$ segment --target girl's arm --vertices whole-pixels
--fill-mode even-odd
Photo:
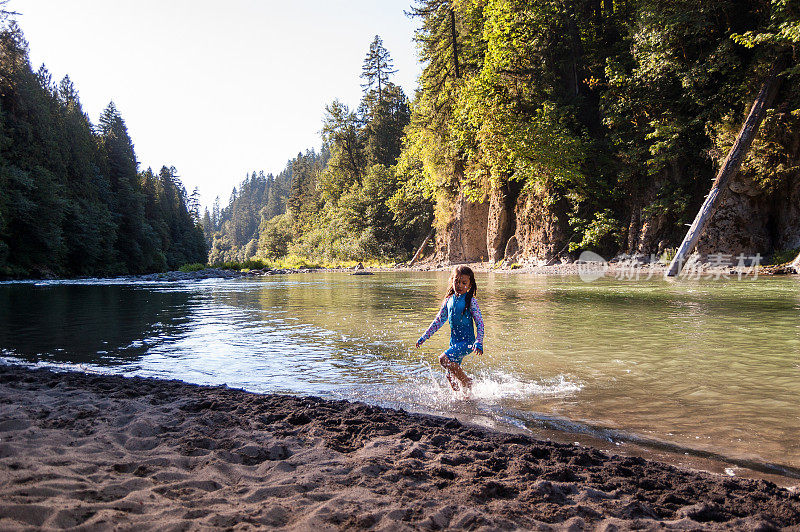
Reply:
[[[476,336],[475,349],[483,353],[484,324],[479,306],[476,298],[472,297],[470,310],[476,325]]]
[[[437,316],[429,326],[425,332],[418,340],[416,346],[418,347],[434,334],[447,320],[447,300],[445,300]]]

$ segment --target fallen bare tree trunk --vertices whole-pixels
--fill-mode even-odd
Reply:
[[[780,75],[784,68],[784,61],[778,60],[773,66],[767,79],[764,83],[734,143],[717,175],[709,193],[695,219],[690,227],[670,265],[667,276],[676,276],[682,268],[688,255],[692,252],[714,213],[718,207],[723,195],[724,188],[732,177],[737,174],[763,119],[775,96],[780,84]]]
[[[409,264],[409,266],[413,266],[414,263],[418,260],[427,244],[432,237],[434,233],[434,229],[432,229],[425,238],[412,259]]]
[[[800,274],[800,252],[798,255],[792,263],[790,268],[793,268],[795,272]]]

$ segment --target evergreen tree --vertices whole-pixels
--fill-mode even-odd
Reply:
[[[107,178],[100,171],[101,161],[94,135],[88,118],[82,110],[78,93],[70,79],[67,75],[58,85],[57,98],[60,105],[59,121],[61,130],[60,155],[66,180],[66,197],[67,203],[63,227],[66,246],[66,271],[76,274],[88,275],[106,272],[106,259],[113,255],[113,244],[117,229],[110,210],[109,185]]]
[[[213,224],[211,216],[209,212],[208,208],[205,208],[203,216],[201,220],[201,225],[203,230],[204,238],[206,249],[210,249],[212,243],[213,235]]]
[[[203,260],[206,250],[194,216],[188,211],[190,199],[174,173],[166,187],[149,171],[138,174],[134,149],[123,120],[112,103],[104,112],[96,132],[81,107],[78,92],[68,76],[56,85],[44,65],[33,73],[28,59],[27,44],[18,27],[13,22],[0,31],[0,275],[103,275],[111,273],[144,272],[179,266],[178,260],[167,261],[165,250],[177,251],[174,257],[192,257],[192,261]],[[168,190],[173,198],[167,210],[163,208],[164,190]]]
[[[249,173],[232,194],[228,206],[220,210],[218,197],[215,201],[208,221],[216,230],[205,232],[205,238],[210,244],[208,259],[211,263],[246,260],[253,257],[258,250],[261,224],[266,215],[268,219],[285,213],[291,177],[291,164],[277,177],[260,171]]]
[[[221,216],[220,207],[219,196],[217,196],[214,201],[212,205],[211,222],[212,220],[212,230],[215,231],[219,230],[221,225],[220,220],[220,214]]]
[[[363,127],[365,166],[371,166],[378,163],[387,166],[394,165],[401,152],[405,131],[405,127],[409,124],[411,112],[408,100],[400,87],[388,81],[384,87],[383,99],[376,99],[374,93],[367,94],[361,104],[361,112]]]
[[[318,157],[313,150],[308,150],[306,154],[298,153],[297,157],[291,161],[291,183],[287,205],[287,209],[291,214],[295,224],[298,228],[306,222],[306,216],[318,212],[319,198],[317,191],[317,185],[318,175],[321,170]]]
[[[100,116],[98,127],[100,148],[105,157],[105,170],[109,178],[113,194],[112,210],[119,227],[114,245],[115,255],[119,263],[117,267],[119,272],[138,273],[163,268],[164,260],[158,254],[158,244],[152,228],[144,217],[144,197],[139,186],[138,166],[132,141],[129,137],[125,123],[112,101]]]
[[[0,258],[5,257],[5,262],[0,264],[0,269],[7,272],[34,271],[44,274],[61,273],[65,252],[62,225],[64,214],[63,185],[57,173],[58,143],[56,117],[57,107],[53,99],[46,70],[40,69],[38,75],[32,72],[28,59],[28,45],[16,24],[12,21],[8,29],[0,32],[0,106],[2,110],[2,155],[0,159],[0,228]]]
[[[352,186],[360,184],[366,168],[367,160],[364,145],[364,135],[362,119],[347,106],[336,100],[326,108],[326,114],[322,131],[324,143],[330,146],[331,156],[321,180],[320,186],[323,201],[333,201]]]
[[[382,40],[377,34],[370,46],[362,67],[362,72],[361,76],[366,82],[362,85],[365,95],[375,91],[378,103],[383,99],[383,90],[387,85],[390,75],[398,72],[393,69],[393,62],[389,53],[383,45]]]
[[[195,222],[200,222],[200,195],[199,188],[195,187],[192,192],[188,199],[187,205],[189,214]]]

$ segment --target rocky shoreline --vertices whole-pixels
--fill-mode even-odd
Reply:
[[[589,276],[592,280],[603,277],[631,280],[644,280],[664,277],[668,265],[661,263],[650,263],[644,260],[612,260],[608,262],[589,264],[577,262],[567,262],[536,264],[532,263],[494,264],[486,262],[467,263],[475,272],[488,273],[569,276]],[[441,262],[423,262],[410,266],[403,262],[390,267],[365,267],[361,265],[351,268],[327,268],[319,267],[297,268],[267,268],[239,270],[211,267],[192,272],[174,271],[116,277],[112,279],[136,282],[175,282],[218,278],[225,279],[262,277],[275,275],[304,274],[319,272],[348,273],[352,275],[370,275],[381,272],[406,272],[449,271],[454,265]],[[706,263],[701,263],[690,271],[684,270],[680,277],[692,279],[710,278],[719,279],[800,274],[800,268],[788,263],[776,265],[748,266],[716,266]],[[43,280],[58,281],[59,277],[47,275],[39,279],[29,279],[29,281]]]
[[[213,268],[209,268],[192,272],[173,271],[142,275],[134,276],[128,276],[121,278],[133,281],[165,281],[169,282],[174,281],[199,280],[213,278],[220,278],[227,279],[247,277],[257,277],[284,274],[289,274],[310,273],[325,270],[320,268],[284,269],[257,269],[244,271],[227,269]]]
[[[485,273],[547,275],[564,276],[568,275],[585,276],[594,279],[605,277],[629,280],[645,280],[664,277],[668,266],[660,263],[632,262],[617,262],[592,265],[575,262],[570,262],[547,265],[526,265],[498,266],[487,263],[472,263],[468,265],[475,271]],[[167,282],[197,280],[213,278],[231,279],[236,278],[251,278],[278,275],[326,272],[348,273],[352,275],[370,275],[380,272],[406,272],[449,271],[453,266],[442,263],[424,263],[413,266],[399,265],[387,268],[288,268],[237,270],[209,268],[193,272],[174,271],[134,276],[126,276],[119,279],[134,281],[163,281]],[[735,267],[701,264],[691,270],[685,269],[680,276],[689,279],[721,279],[756,278],[760,276],[795,275],[800,273],[788,264],[752,267],[748,266]]]

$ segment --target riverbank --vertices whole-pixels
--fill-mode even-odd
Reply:
[[[412,414],[355,403],[276,395],[259,395],[222,387],[204,387],[171,381],[36,370],[0,365],[0,529],[29,527],[110,529],[116,527],[159,530],[216,527],[251,529],[263,527],[301,530],[363,528],[383,530],[424,529],[548,529],[585,528],[765,529],[800,526],[800,495],[765,481],[730,478],[675,467],[638,458],[607,455],[588,447],[536,441],[526,436],[491,432],[445,418]]]
[[[590,280],[606,277],[629,280],[646,280],[665,276],[668,265],[658,262],[651,263],[641,260],[624,259],[607,262],[589,263],[574,262],[509,264],[505,263],[492,264],[487,262],[466,264],[476,272],[485,273],[520,274],[565,276],[570,275],[585,277]],[[454,265],[434,261],[418,263],[412,266],[402,263],[386,267],[364,267],[360,264],[355,267],[324,267],[236,269],[212,267],[191,271],[172,271],[115,277],[120,280],[160,282],[186,281],[219,278],[227,279],[321,272],[349,273],[353,275],[370,275],[377,272],[405,272],[450,271]],[[755,278],[759,276],[796,275],[800,273],[792,264],[764,265],[717,266],[706,262],[687,267],[681,272],[680,277],[690,279],[730,279]],[[46,276],[43,280],[60,280],[54,276]]]
[[[630,280],[643,280],[664,277],[668,266],[658,263],[614,262],[602,264],[585,264],[572,262],[547,265],[517,265],[505,266],[486,263],[472,263],[468,264],[475,272],[484,273],[547,275],[563,276],[568,275],[581,276],[591,280],[606,277]],[[191,272],[174,271],[135,276],[129,276],[121,278],[133,281],[164,281],[168,282],[206,279],[213,278],[248,278],[290,274],[304,274],[318,272],[350,273],[352,275],[370,275],[376,272],[403,272],[448,271],[453,267],[442,263],[424,263],[413,266],[400,265],[389,268],[269,268],[245,270],[235,270],[212,268]],[[791,275],[796,273],[789,265],[718,267],[706,264],[683,270],[681,277],[689,279],[731,279],[754,278],[760,276]]]

